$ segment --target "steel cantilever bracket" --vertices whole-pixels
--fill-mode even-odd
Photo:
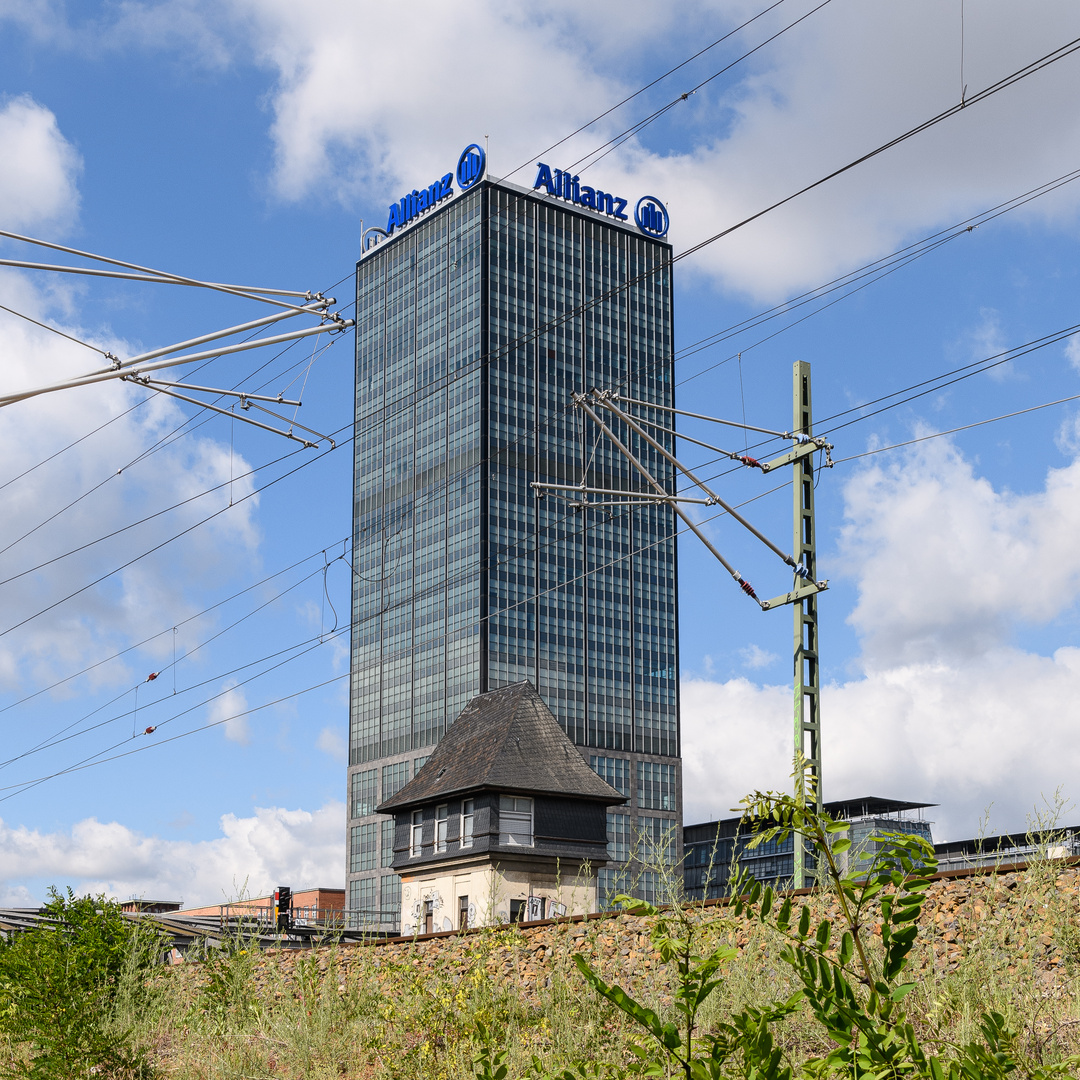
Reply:
[[[799,602],[805,598],[827,590],[829,584],[827,579],[821,581],[813,582],[805,581],[798,584],[792,591],[762,602],[762,610],[768,610],[776,607]]]
[[[768,462],[761,465],[762,472],[767,473],[777,468],[794,463],[821,450],[831,451],[833,444],[827,443],[823,440],[815,440],[794,448],[790,451]]]

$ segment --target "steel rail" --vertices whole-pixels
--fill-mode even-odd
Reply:
[[[240,415],[233,409],[227,409],[212,403],[204,402],[190,396],[157,387],[147,387],[147,388],[195,405],[241,421],[301,443],[304,447],[315,448],[317,444],[266,424],[245,415]],[[139,385],[145,385],[143,381],[134,376],[126,374],[121,378]]]
[[[670,413],[704,420],[782,438],[791,438],[792,434],[788,432],[781,432],[695,413],[653,403],[625,397],[616,392],[612,395],[618,400],[628,404],[643,406],[656,409]]]
[[[629,450],[608,426],[589,405],[583,394],[575,393],[573,397],[574,402],[589,416],[611,440],[628,461],[635,466],[658,493],[668,496],[662,485],[636,460]],[[670,503],[673,511],[699,539],[742,588],[745,580],[742,576],[722,555],[693,520],[676,504]],[[761,607],[761,601],[749,594]]]

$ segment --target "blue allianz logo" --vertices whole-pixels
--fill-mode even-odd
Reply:
[[[390,236],[398,229],[407,225],[440,202],[454,195],[453,184],[455,173],[447,173],[423,189],[415,189],[390,206],[385,236]],[[482,179],[486,164],[486,154],[477,144],[472,144],[463,151],[459,158],[456,169],[456,179],[461,192],[467,191]]]
[[[669,217],[667,209],[662,202],[653,196],[642,196],[638,201],[635,210],[635,221],[641,231],[656,238],[663,238],[667,234],[669,226]]]
[[[419,190],[415,189],[390,206],[386,234],[391,235],[396,229],[406,225],[435,204],[453,195],[452,174],[447,172],[441,179],[435,181],[426,188]]]
[[[537,176],[533,186],[534,190],[543,187],[549,195],[564,199],[611,216],[620,221],[627,221],[628,217],[624,211],[627,204],[626,199],[580,183],[580,177],[567,170],[551,169],[546,163],[539,163]]]
[[[460,155],[457,165],[456,174],[459,187],[463,191],[467,191],[483,177],[486,163],[486,154],[477,144],[471,144]]]
[[[573,174],[568,170],[554,169],[540,161],[533,186],[534,190],[543,188],[551,196],[565,200],[609,216],[620,221],[629,221],[626,211],[627,199],[581,183],[581,177]],[[665,205],[653,196],[644,196],[638,202],[635,211],[634,220],[640,230],[647,235],[657,238],[665,238],[669,227],[669,216]]]

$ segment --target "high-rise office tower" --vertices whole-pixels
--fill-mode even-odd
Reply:
[[[609,816],[609,863],[600,884],[611,886],[621,863],[648,841],[677,835],[681,819],[675,525],[667,506],[617,504],[594,510],[533,490],[532,481],[573,482],[628,493],[647,489],[638,472],[570,405],[572,392],[606,387],[643,401],[673,405],[672,293],[666,210],[653,198],[631,201],[588,187],[579,178],[540,164],[533,191],[483,176],[483,154],[475,145],[462,154],[457,170],[394,205],[381,241],[365,252],[357,267],[356,396],[347,905],[359,923],[394,923],[400,910],[400,881],[392,872],[392,823],[372,811],[413,776],[472,695],[529,678],[591,766],[632,801]],[[633,450],[669,485],[672,473],[656,452],[634,439]],[[648,895],[656,885],[648,873],[634,877],[637,890]]]

